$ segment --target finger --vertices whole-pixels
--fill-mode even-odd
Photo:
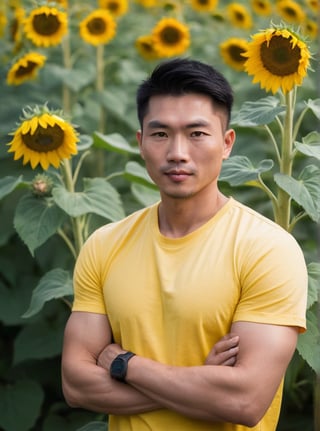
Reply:
[[[238,346],[239,342],[239,336],[233,336],[233,337],[225,339],[222,339],[216,343],[212,350],[214,351],[212,352],[220,353],[228,350],[237,346]]]
[[[227,366],[234,366],[236,362],[237,358],[237,356],[234,356],[225,361],[222,365]]]
[[[214,352],[214,351],[210,352],[210,353],[206,359],[205,364],[208,365],[223,365],[228,361],[232,359],[230,358],[236,357],[239,351],[239,346],[235,346],[227,350],[225,350],[219,353]]]

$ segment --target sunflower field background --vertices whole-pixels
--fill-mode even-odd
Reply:
[[[92,0],[64,0],[56,1],[0,0],[0,318],[0,431],[107,430],[107,418],[90,412],[69,408],[64,401],[61,388],[60,365],[63,332],[72,302],[72,270],[80,247],[91,232],[100,225],[120,219],[135,210],[156,201],[159,197],[140,160],[134,136],[138,126],[135,109],[135,92],[137,87],[160,60],[177,56],[187,56],[210,63],[223,73],[234,87],[235,103],[232,125],[237,131],[237,142],[232,156],[225,165],[220,177],[222,190],[273,219],[293,233],[304,251],[309,271],[308,331],[302,335],[285,379],[283,406],[278,431],[320,430],[320,354],[319,311],[320,271],[319,257],[320,185],[320,131],[319,32],[320,12],[318,0],[242,0],[238,2],[211,0]]]

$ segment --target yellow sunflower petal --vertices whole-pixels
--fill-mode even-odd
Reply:
[[[154,48],[157,53],[159,57],[167,57],[179,55],[183,54],[189,47],[190,43],[190,36],[189,27],[183,23],[179,21],[174,18],[162,18],[155,26],[152,32],[152,41]]]
[[[80,23],[79,29],[81,38],[86,42],[95,46],[108,43],[112,39],[113,39],[116,33],[116,27],[117,27],[115,19],[109,11],[104,9],[97,9],[92,12],[84,19]]]
[[[54,7],[42,6],[33,10],[25,20],[24,30],[27,37],[29,39],[37,46],[41,46],[46,47],[58,45],[62,40],[63,37],[67,34],[68,28],[68,20],[66,12],[61,11]]]
[[[247,59],[245,63],[245,69],[248,74],[253,76],[253,83],[260,83],[260,86],[268,91],[271,90],[274,94],[280,89],[285,93],[292,90],[293,87],[301,84],[303,79],[306,75],[311,55],[306,44],[292,33],[286,29],[269,29],[264,32],[259,33],[253,36],[251,41],[248,45],[247,51],[243,54]]]
[[[14,161],[23,157],[23,164],[30,163],[33,170],[40,162],[43,169],[47,169],[51,165],[57,169],[62,159],[69,158],[77,153],[77,147],[78,135],[72,126],[62,118],[56,115],[45,112],[39,116],[39,113],[28,120],[23,121],[22,125],[15,132],[12,140],[9,144],[8,152],[14,153]]]

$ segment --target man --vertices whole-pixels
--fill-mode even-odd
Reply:
[[[161,202],[99,229],[88,239],[79,256],[74,275],[75,299],[72,313],[66,328],[62,365],[64,395],[71,406],[109,413],[109,431],[171,431],[244,430],[250,428],[271,431],[276,429],[280,407],[283,376],[296,346],[298,333],[305,330],[307,275],[303,254],[293,237],[276,224],[233,199],[225,196],[219,191],[218,180],[223,160],[229,158],[235,139],[235,131],[228,126],[233,99],[231,88],[225,78],[209,65],[188,59],[175,59],[159,65],[148,79],[140,85],[137,96],[138,115],[141,129],[137,134],[140,151],[149,174],[160,189]]]

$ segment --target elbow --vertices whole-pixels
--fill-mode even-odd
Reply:
[[[68,406],[72,408],[77,408],[81,407],[80,404],[76,391],[63,382],[62,383],[62,392],[65,400]]]
[[[250,428],[255,427],[261,420],[265,414],[268,407],[262,405],[257,398],[253,399],[250,399],[245,402],[241,402],[241,405],[239,407],[239,411],[238,422],[240,420],[240,424]]]

